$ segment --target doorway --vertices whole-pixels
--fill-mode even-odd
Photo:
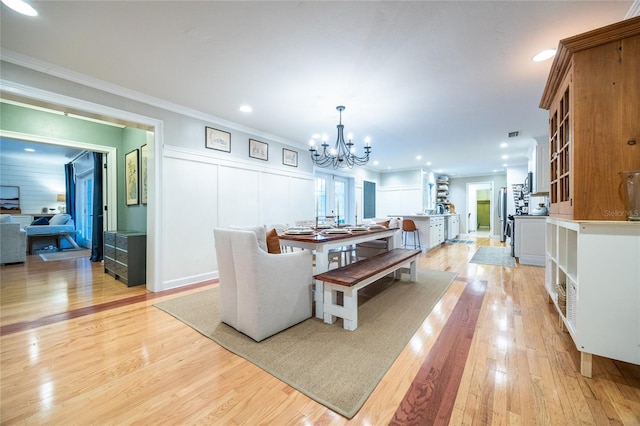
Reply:
[[[467,234],[472,234],[482,236],[489,236],[493,235],[494,223],[494,206],[492,202],[493,184],[492,181],[483,182],[467,183],[467,218],[466,222]]]
[[[350,207],[353,198],[352,191],[353,183],[346,177],[321,173],[316,173],[315,182],[316,214],[322,218],[332,218],[342,224],[350,223],[348,218],[353,216]]]

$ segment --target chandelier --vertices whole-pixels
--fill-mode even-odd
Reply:
[[[337,126],[338,132],[337,139],[334,147],[330,149],[325,137],[323,138],[322,149],[322,153],[318,152],[318,148],[313,140],[310,142],[311,146],[309,150],[311,154],[311,158],[314,164],[320,167],[327,167],[332,166],[333,168],[346,167],[351,168],[355,165],[361,166],[368,163],[371,150],[368,136],[365,140],[365,153],[361,156],[355,155],[355,149],[351,140],[351,136],[349,136],[348,142],[345,142],[343,133],[344,127],[341,121],[342,111],[346,110],[344,106],[335,107],[340,114],[340,121]]]

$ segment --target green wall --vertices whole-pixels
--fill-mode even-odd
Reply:
[[[138,149],[146,143],[146,131],[133,128],[120,128],[66,116],[4,103],[0,103],[0,129],[15,132],[31,135],[85,143],[116,148],[118,185],[117,184],[118,214],[118,229],[146,231],[146,205],[126,206],[124,187],[124,155],[134,149]]]

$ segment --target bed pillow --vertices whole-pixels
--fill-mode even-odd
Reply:
[[[71,216],[68,214],[64,214],[58,213],[53,216],[49,221],[49,225],[65,225],[70,220]]]
[[[268,253],[275,254],[281,254],[281,249],[277,232],[275,227],[266,233],[266,241]]]
[[[41,217],[31,222],[31,225],[49,225],[49,220],[45,217]]]
[[[389,228],[390,222],[390,220],[386,220],[386,221],[379,222],[376,224],[383,226],[387,228]]]
[[[13,217],[9,214],[1,214],[0,217],[0,223],[13,223]]]

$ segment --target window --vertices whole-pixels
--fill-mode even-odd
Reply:
[[[317,173],[315,183],[315,198],[317,215],[322,218],[329,216],[335,216],[341,225],[351,223],[348,218],[353,218],[354,214],[351,209],[351,205],[353,201],[352,189],[353,185],[353,179],[339,176]]]

